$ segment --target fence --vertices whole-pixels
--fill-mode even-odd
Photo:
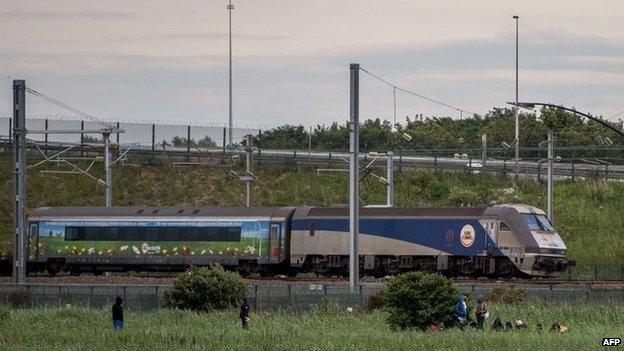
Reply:
[[[22,286],[3,283],[0,287],[0,304],[10,306],[33,307],[64,307],[68,305],[95,308],[109,307],[117,296],[122,296],[126,307],[131,310],[151,310],[163,307],[163,294],[169,287],[157,285],[150,286],[88,285],[60,285],[34,284]],[[340,285],[306,284],[308,285],[273,285],[269,286],[253,285],[249,286],[248,299],[255,310],[290,310],[299,311],[319,307],[335,306],[342,307],[359,307],[366,301],[367,297],[383,288],[383,284],[369,285],[360,285],[354,294],[347,285]],[[458,283],[458,287],[461,292],[472,295],[475,300],[478,295],[488,295],[497,286],[514,292],[527,302],[542,302],[558,304],[597,303],[624,303],[624,286],[596,286],[581,284],[520,284],[516,285],[478,284],[466,284]]]
[[[194,145],[215,147],[220,146],[226,147],[227,139],[227,128],[170,124],[111,122],[116,127],[122,129],[125,133],[116,133],[111,135],[111,142],[121,145],[132,145],[141,146],[149,150],[162,150],[163,147],[184,145],[190,148]],[[88,121],[72,120],[38,119],[28,119],[28,130],[54,130],[58,131],[73,130],[98,130],[104,128],[99,123]],[[102,141],[102,134],[77,133],[79,134],[33,134],[28,136],[29,139],[44,143],[82,144],[86,142],[97,143]],[[232,132],[233,143],[240,143],[245,135],[250,134],[257,135],[261,130],[254,128],[235,128]],[[0,137],[8,138],[12,135],[12,119],[0,116]]]

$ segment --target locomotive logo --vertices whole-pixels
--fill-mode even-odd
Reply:
[[[465,247],[469,247],[473,245],[475,240],[475,230],[473,226],[469,224],[467,224],[461,229],[460,240],[461,244]]]

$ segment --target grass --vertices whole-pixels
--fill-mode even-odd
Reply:
[[[317,350],[520,350],[579,350],[600,349],[603,337],[621,337],[624,333],[624,307],[577,306],[573,307],[493,305],[491,309],[492,317],[485,322],[489,325],[495,316],[501,316],[504,322],[521,318],[529,326],[529,330],[495,332],[487,328],[484,332],[478,330],[430,332],[410,331],[400,332],[390,331],[383,312],[364,313],[360,312],[351,313],[341,310],[321,310],[298,315],[283,313],[251,314],[252,322],[249,330],[242,330],[236,310],[204,314],[175,310],[158,310],[151,312],[125,312],[126,328],[122,331],[112,331],[109,310],[71,309],[37,309],[11,310],[0,315],[0,349],[11,350],[167,350]],[[536,331],[536,323],[542,323],[546,329],[555,321],[569,328],[569,332],[564,334]]]
[[[616,182],[609,183],[598,179],[557,182],[555,186],[554,222],[569,249],[569,257],[581,264],[623,264],[624,250],[623,230],[624,218],[621,214],[624,204],[624,183]],[[164,205],[193,206],[224,205],[243,206],[245,202],[244,184],[228,175],[228,169],[221,167],[173,167],[169,162],[155,165],[144,165],[140,167],[116,165],[113,171],[114,194],[113,203],[117,205],[153,206]],[[472,174],[465,172],[436,172],[427,170],[395,171],[395,203],[399,206],[435,205],[454,206],[483,206],[491,203],[514,202],[530,204],[546,209],[545,184],[529,179],[522,179],[516,191],[511,193],[507,190],[513,186],[511,178],[502,175]],[[259,206],[331,205],[348,203],[348,176],[344,173],[316,174],[316,167],[286,163],[276,164],[261,163],[255,172],[262,181],[253,188],[253,204]],[[28,211],[41,206],[104,205],[104,188],[83,175],[44,175],[33,169],[28,171]],[[9,251],[7,243],[10,239],[11,227],[12,171],[8,154],[0,154],[0,255]],[[371,176],[362,181],[361,196],[365,204],[385,204],[385,186]],[[96,164],[94,173],[102,178],[100,165]],[[55,164],[48,164],[46,169],[57,169]],[[61,166],[58,170],[67,170]]]

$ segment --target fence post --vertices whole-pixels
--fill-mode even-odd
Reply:
[[[84,135],[84,121],[81,121],[81,125],[80,142],[80,156],[83,157],[83,153]]]
[[[187,162],[190,162],[190,154],[191,136],[191,127],[189,124],[187,127]]]
[[[119,150],[120,150],[119,146],[120,142],[120,134],[118,131],[116,134],[116,141],[118,149]],[[120,127],[120,122],[117,122],[116,124],[116,128],[119,129]]]
[[[624,282],[624,264],[622,264],[621,267],[621,280],[623,280]]]
[[[598,276],[598,265],[594,265],[594,280],[597,280]]]
[[[502,161],[504,162],[503,165],[503,174],[506,175],[507,175],[507,161],[506,159]]]
[[[257,294],[258,288],[257,284],[255,285],[254,286],[254,307],[257,312],[258,309],[258,301]]]
[[[537,168],[537,176],[538,182],[541,181],[541,162],[538,161]]]
[[[155,149],[155,124],[152,124],[151,142],[152,145],[151,146],[152,153],[154,153]]]
[[[575,178],[575,173],[574,160],[571,160],[571,178],[574,182]]]
[[[45,144],[44,149],[44,153],[47,157],[48,153],[48,135],[46,132],[44,135],[44,140]],[[46,117],[45,122],[45,131],[47,132],[49,128],[49,121]]]
[[[609,164],[605,163],[605,179],[607,182],[609,178],[608,176],[609,170],[608,165]]]
[[[223,131],[223,140],[222,144],[223,154],[225,157],[226,153],[226,129],[224,126]]]

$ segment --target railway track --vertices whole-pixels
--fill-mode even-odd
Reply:
[[[176,276],[172,274],[162,275],[97,275],[84,274],[79,276],[64,275],[52,276],[30,276],[26,279],[28,284],[57,284],[106,285],[171,285]],[[493,285],[526,286],[554,285],[559,286],[624,286],[624,280],[578,280],[556,279],[474,279],[456,278],[455,282],[460,285]],[[305,285],[309,284],[322,285],[348,285],[348,279],[318,277],[310,275],[299,277],[270,277],[245,278],[246,282],[251,285]],[[378,278],[366,277],[360,281],[364,285],[382,285],[388,282],[389,278]],[[12,284],[12,277],[0,277],[0,284]]]

